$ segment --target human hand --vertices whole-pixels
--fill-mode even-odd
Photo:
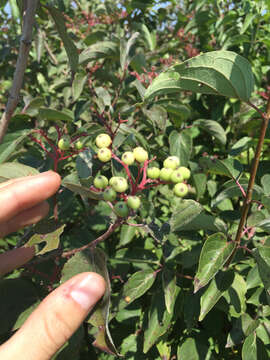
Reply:
[[[0,360],[43,360],[50,359],[78,328],[89,312],[105,292],[105,281],[101,276],[95,273],[86,272],[76,275],[47,296],[21,327],[7,342],[0,346]],[[54,194],[60,186],[61,180],[57,173],[50,171],[38,175],[15,179],[0,184],[0,238],[25,226],[35,223],[43,218],[49,210],[49,205],[45,200]],[[22,247],[0,254],[0,276],[28,262],[35,254],[34,247]]]

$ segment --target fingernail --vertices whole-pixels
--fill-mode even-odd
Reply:
[[[103,294],[104,292],[104,287],[99,278],[94,274],[90,274],[87,276],[77,284],[75,283],[71,292],[70,295],[74,301],[78,303],[83,309],[89,310],[93,307]]]

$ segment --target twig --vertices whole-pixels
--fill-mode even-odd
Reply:
[[[24,74],[27,64],[28,55],[31,47],[32,32],[38,0],[28,0],[26,9],[23,18],[22,36],[21,38],[19,52],[15,70],[13,78],[13,82],[12,86],[6,107],[5,111],[2,116],[0,123],[0,143],[2,142],[8,127],[10,120],[17,105],[19,100],[19,96],[20,90],[22,86]]]

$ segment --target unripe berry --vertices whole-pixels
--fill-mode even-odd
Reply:
[[[182,172],[178,169],[175,170],[174,169],[170,177],[170,180],[175,183],[179,183],[182,182],[184,178],[183,177]]]
[[[176,196],[180,197],[184,197],[188,192],[188,186],[184,183],[178,183],[174,186],[173,190]]]
[[[97,175],[99,176],[95,177],[94,182],[93,182],[95,187],[98,189],[105,189],[108,185],[108,180],[105,176],[101,175]]]
[[[152,168],[148,168],[147,171],[147,176],[151,179],[155,179],[159,178],[160,174],[160,169],[156,167],[150,167]]]
[[[105,201],[109,201],[111,202],[115,200],[117,196],[117,194],[114,189],[110,188],[108,188],[103,192],[103,196]]]
[[[115,213],[120,217],[127,217],[129,213],[129,210],[127,205],[124,201],[120,201],[115,204],[114,209]]]
[[[110,178],[109,181],[109,185],[112,186],[114,181],[119,177],[114,176]]]
[[[99,160],[103,162],[107,162],[111,160],[112,154],[110,149],[103,147],[105,148],[100,148],[97,155]]]
[[[96,138],[96,143],[97,147],[101,148],[105,148],[109,147],[112,142],[112,141],[109,135],[107,134],[99,134]]]
[[[82,149],[84,145],[83,144],[80,140],[77,140],[75,143],[75,147],[77,150],[81,150]]]
[[[127,200],[127,204],[131,209],[136,210],[140,207],[141,203],[141,201],[139,197],[135,196],[129,196]]]
[[[161,180],[165,181],[169,181],[172,173],[173,171],[173,169],[169,168],[163,168],[160,170],[160,174],[159,176]]]
[[[186,179],[186,180],[190,178],[191,173],[189,169],[183,166],[181,168],[180,166],[178,170],[181,171],[182,174],[184,179]]]
[[[70,147],[70,137],[66,135],[64,135],[58,142],[58,148],[61,150],[68,150]]]
[[[134,163],[135,159],[133,152],[128,152],[130,151],[123,153],[122,158],[121,158],[123,162],[127,165],[132,165]]]
[[[128,188],[128,184],[126,179],[122,177],[115,177],[115,178],[111,183],[112,188],[117,192],[121,193],[126,191]]]
[[[148,158],[148,154],[146,150],[145,150],[141,147],[137,147],[133,149],[133,153],[136,160],[141,163],[142,162],[146,161]]]
[[[171,157],[166,158],[163,163],[163,165],[165,168],[169,168],[174,170],[179,166],[180,162],[178,157],[174,156],[169,156]]]

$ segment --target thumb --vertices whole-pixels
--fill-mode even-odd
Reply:
[[[0,348],[0,358],[4,360],[12,360],[16,359],[25,360],[45,360],[50,359],[57,350],[67,341],[80,325],[87,315],[104,293],[106,285],[104,279],[98,274],[89,272],[78,274],[59,287],[46,297],[33,313],[29,317],[22,327],[3,345]]]

